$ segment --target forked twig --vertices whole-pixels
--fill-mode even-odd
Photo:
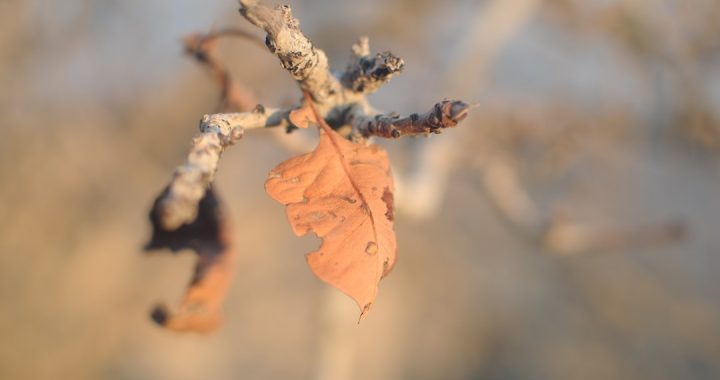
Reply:
[[[223,226],[212,239],[206,240],[209,245],[195,246],[197,241],[190,232],[204,228],[208,211],[207,200],[216,200],[210,189],[223,151],[241,138],[246,130],[262,128],[292,126],[289,116],[292,111],[301,107],[300,103],[284,110],[257,105],[252,111],[205,115],[200,122],[200,134],[194,138],[185,163],[177,168],[168,186],[157,198],[151,212],[154,234],[148,249],[166,247],[173,249],[188,247],[195,249],[199,256],[196,276],[178,312],[171,313],[167,308],[157,308],[153,314],[154,320],[169,328],[179,330],[192,329],[206,331],[217,325],[217,316],[220,302],[229,285],[228,269],[233,257],[226,225],[219,216],[216,224]],[[466,117],[468,105],[459,101],[444,101],[436,104],[431,112],[402,119],[392,115],[379,115],[368,102],[365,95],[379,87],[402,69],[403,61],[390,53],[382,53],[371,58],[366,38],[352,48],[355,59],[341,76],[342,81],[330,71],[325,53],[314,46],[299,28],[299,22],[292,15],[289,6],[270,8],[253,1],[242,0],[240,12],[250,22],[267,32],[266,45],[305,92],[309,94],[314,111],[333,128],[340,129],[345,125],[351,126],[350,131],[363,136],[395,137],[439,132],[442,128],[453,127]],[[249,108],[249,96],[242,100],[232,90],[232,82],[227,71],[213,55],[211,45],[219,36],[231,34],[246,37],[245,32],[224,30],[206,35],[192,35],[185,40],[186,50],[211,69],[223,91],[221,108]],[[169,242],[158,237],[170,237]],[[176,240],[181,244],[172,246]]]

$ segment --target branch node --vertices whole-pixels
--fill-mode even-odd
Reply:
[[[404,67],[404,61],[389,51],[378,53],[374,56],[370,56],[369,41],[367,37],[361,37],[357,42],[352,45],[352,55],[351,60],[341,78],[343,86],[353,92],[366,94],[374,92],[391,79],[396,74],[401,72]]]

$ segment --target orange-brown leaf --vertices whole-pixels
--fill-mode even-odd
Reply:
[[[368,311],[375,299],[379,282],[393,267],[396,257],[396,242],[393,227],[393,186],[389,163],[386,153],[378,146],[351,143],[323,124],[318,146],[310,153],[292,158],[282,163],[271,171],[266,182],[266,190],[272,198],[287,206],[287,214],[294,233],[300,237],[312,231],[323,240],[319,249],[307,255],[307,260],[312,270],[319,278],[341,290],[356,301],[363,315]]]
[[[309,104],[310,103],[306,103],[302,107],[295,109],[290,112],[289,117],[290,122],[296,126],[296,127],[304,129],[309,127],[311,123],[318,124],[314,114],[313,110]]]

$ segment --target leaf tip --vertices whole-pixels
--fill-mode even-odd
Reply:
[[[372,302],[369,302],[363,306],[357,322],[359,325],[360,323],[368,313],[370,311],[372,304]]]
[[[150,317],[157,325],[161,326],[165,326],[169,318],[169,313],[167,307],[161,304],[156,306],[151,313]]]

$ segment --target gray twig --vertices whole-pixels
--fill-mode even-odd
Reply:
[[[310,93],[319,113],[335,126],[350,125],[355,133],[367,137],[373,136],[396,138],[400,136],[439,133],[443,129],[455,126],[466,117],[469,106],[461,101],[443,101],[436,104],[431,111],[402,118],[392,115],[377,115],[366,99],[365,94],[375,91],[395,74],[401,71],[405,62],[387,51],[371,57],[367,38],[363,38],[352,47],[354,58],[344,73],[340,75],[345,86],[331,73],[325,53],[315,47],[300,29],[298,20],[293,17],[289,6],[268,7],[251,0],[240,0],[240,13],[249,21],[267,32],[265,43],[272,53],[277,55],[282,65],[300,85],[301,89]],[[286,127],[291,124],[288,119],[289,112],[301,106],[299,104],[289,109],[270,109],[259,105],[251,112],[205,115],[200,124],[200,134],[194,138],[185,163],[177,168],[167,190],[160,195],[155,206],[161,228],[171,231],[191,222],[197,217],[199,202],[212,182],[223,150],[242,137],[244,130],[271,127]]]
[[[391,79],[396,74],[401,72],[404,67],[404,61],[389,51],[378,53],[374,56],[370,56],[369,42],[367,37],[361,37],[352,47],[352,56],[349,64],[341,78],[343,86],[353,92],[368,94],[374,92]]]
[[[446,100],[435,104],[431,110],[422,114],[414,113],[407,117],[402,118],[394,114],[373,116],[366,114],[361,107],[353,107],[348,116],[348,121],[355,131],[365,137],[375,136],[387,138],[398,138],[404,136],[426,135],[430,133],[440,134],[443,129],[454,127],[467,116],[470,106],[462,101],[452,101]]]
[[[217,169],[219,160],[225,148],[233,144],[242,137],[245,130],[268,127],[287,126],[287,116],[289,112],[265,108],[259,105],[252,112],[221,114],[205,115],[199,124],[200,134],[193,139],[191,148],[185,163],[175,169],[174,175],[166,191],[160,197],[155,207],[159,217],[159,223],[165,230],[172,231],[185,224],[191,223],[197,216],[199,202],[212,182]]]
[[[330,71],[327,58],[323,51],[314,47],[312,43],[301,31],[299,21],[292,16],[290,6],[286,5],[273,8],[258,4],[253,1],[241,0],[240,13],[249,21],[256,26],[262,28],[267,33],[266,44],[270,51],[278,56],[282,65],[299,84],[304,91],[308,91],[316,102],[325,103],[342,91],[339,81]]]

